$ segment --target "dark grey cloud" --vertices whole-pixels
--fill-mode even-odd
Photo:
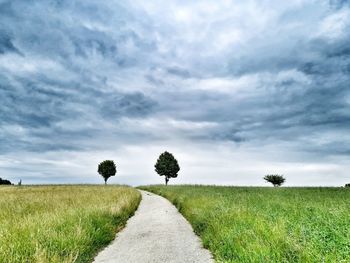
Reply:
[[[341,160],[349,154],[350,144],[347,134],[350,124],[350,1],[283,2],[257,2],[253,5],[244,2],[210,1],[187,3],[172,1],[166,3],[156,0],[148,2],[138,1],[103,2],[90,0],[82,1],[42,1],[2,0],[0,4],[0,147],[0,166],[10,172],[13,155],[23,156],[27,154],[48,160],[55,154],[70,155],[77,162],[82,161],[77,156],[95,155],[99,158],[117,149],[133,152],[135,147],[144,145],[143,152],[151,145],[178,147],[182,145],[190,151],[209,145],[224,145],[234,152],[236,148],[247,152],[272,149],[286,154],[278,156],[281,160],[314,161]],[[54,177],[54,167],[58,168],[61,159],[37,176],[43,179],[47,173]],[[25,164],[24,172],[37,169],[34,158]],[[89,158],[85,157],[84,162],[89,163]],[[77,166],[73,161],[67,165]]]
[[[115,94],[111,94],[111,96],[104,101],[100,102],[103,106],[101,110],[102,110],[102,114],[108,118],[115,118],[119,116],[144,117],[151,113],[155,108],[157,104],[155,101],[147,97],[143,94],[139,92],[134,93],[126,94],[121,94],[117,97]]]
[[[188,78],[191,77],[191,73],[188,70],[177,67],[171,67],[167,69],[167,72],[174,75],[184,78]]]
[[[330,2],[329,2],[331,7],[337,8],[337,9],[345,7],[349,7],[350,5],[350,1],[348,0],[330,0]]]
[[[18,51],[17,49],[12,42],[12,41],[9,35],[4,32],[0,32],[0,54],[3,54],[7,52],[13,52],[18,53]]]

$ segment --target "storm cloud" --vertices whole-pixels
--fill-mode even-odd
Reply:
[[[46,1],[0,0],[0,177],[32,183],[94,183],[99,181],[95,165],[103,159],[115,159],[120,167],[115,183],[141,184],[159,182],[153,170],[153,164],[158,154],[165,150],[173,152],[182,166],[178,183],[203,183],[257,185],[263,184],[261,177],[267,173],[285,173],[288,185],[340,185],[350,180],[347,172],[350,166],[350,1],[225,1],[104,1],[81,0],[77,1],[54,0]]]

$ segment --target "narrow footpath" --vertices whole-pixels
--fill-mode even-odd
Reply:
[[[141,191],[142,199],[138,209],[133,217],[129,219],[127,225],[121,232],[117,233],[116,239],[106,248],[97,255],[94,262],[97,263],[155,263],[183,263],[196,262],[200,263],[213,262],[210,252],[202,247],[200,239],[195,235],[191,226],[186,220],[169,201],[162,197],[145,191]]]

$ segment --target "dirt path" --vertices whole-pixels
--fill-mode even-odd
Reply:
[[[138,209],[133,217],[128,221],[127,225],[122,231],[118,233],[116,239],[96,257],[94,262],[99,263],[111,262],[124,263],[146,263],[151,262],[158,263],[182,262],[180,263],[191,262],[196,262],[200,263],[213,262],[210,252],[202,248],[200,240],[194,233],[190,225],[171,203],[163,197],[147,192],[141,190],[142,196],[142,200]]]

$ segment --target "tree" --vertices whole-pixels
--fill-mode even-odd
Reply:
[[[116,170],[116,166],[114,162],[115,161],[110,160],[106,160],[102,162],[98,165],[98,172],[104,179],[106,185],[107,183],[108,178],[115,175],[117,171]]]
[[[167,185],[170,178],[176,178],[180,169],[180,168],[177,161],[172,154],[166,151],[160,155],[155,165],[155,171],[161,176],[165,176],[165,184]]]
[[[350,188],[350,183],[348,183],[346,184],[345,185],[346,188]]]
[[[11,185],[12,183],[8,180],[0,178],[0,185]]]
[[[264,177],[264,181],[265,180],[268,182],[272,183],[274,187],[279,186],[280,186],[285,182],[285,178],[281,175],[277,175],[278,174],[274,175],[267,175]]]

